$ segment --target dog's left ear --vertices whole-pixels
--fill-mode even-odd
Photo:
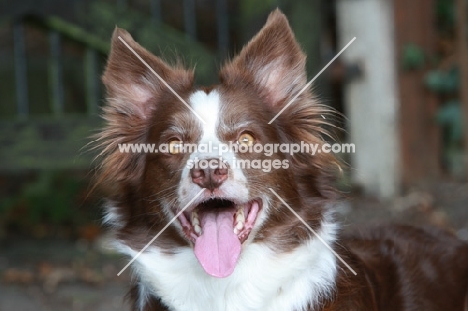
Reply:
[[[237,57],[223,67],[220,73],[221,82],[227,85],[239,85],[242,79],[244,82],[253,83],[257,88],[257,90],[266,103],[274,109],[279,108],[289,99],[295,96],[304,86],[307,82],[305,67],[306,61],[306,57],[296,40],[285,15],[278,10],[274,10],[269,16],[265,25],[257,35],[245,46]]]

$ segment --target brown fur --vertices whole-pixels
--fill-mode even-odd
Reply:
[[[277,11],[271,14],[265,26],[242,50],[240,54],[222,68],[220,73],[221,89],[227,100],[227,105],[231,105],[229,111],[242,113],[248,110],[250,116],[257,109],[262,110],[254,117],[262,125],[267,123],[307,84],[305,68],[306,57],[297,43],[284,15]],[[293,157],[287,157],[291,164],[290,169],[273,172],[284,176],[275,176],[272,172],[268,178],[272,181],[271,188],[280,193],[293,208],[307,206],[296,210],[315,230],[319,229],[323,207],[337,197],[337,192],[331,185],[339,165],[331,154],[320,153],[313,156],[309,154],[298,154]],[[328,122],[321,117],[328,116],[331,111],[318,103],[309,90],[305,90],[270,126],[265,127],[262,132],[276,131],[276,137],[270,137],[266,142],[296,143],[301,141],[312,143],[323,144],[322,134],[327,134],[322,126]],[[295,216],[278,203],[275,209],[264,228],[257,237],[258,242],[262,241],[281,251],[288,251],[296,247],[310,237],[310,232],[302,226]],[[295,179],[294,183],[284,183],[278,184],[274,181],[284,179]],[[264,105],[253,106],[253,102],[264,102]]]
[[[348,256],[346,260],[356,269],[358,276],[354,278],[344,266],[338,280],[336,298],[323,310],[377,310],[382,311],[405,310],[423,310],[427,311],[450,310],[467,311],[468,307],[465,302],[468,296],[468,245],[447,232],[432,228],[418,228],[394,225],[377,228],[369,228],[352,236],[344,237],[341,241],[343,248],[340,252]]]

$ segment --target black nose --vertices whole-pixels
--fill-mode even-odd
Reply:
[[[212,158],[210,159],[205,159],[198,162],[196,164],[190,171],[191,177],[193,182],[203,188],[206,188],[210,190],[213,190],[220,187],[225,180],[227,179],[228,175],[228,168],[227,164],[218,159]]]

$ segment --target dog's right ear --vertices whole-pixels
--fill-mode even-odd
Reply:
[[[146,133],[150,124],[152,113],[159,103],[163,92],[171,92],[156,75],[156,73],[177,92],[182,88],[190,88],[193,83],[193,72],[178,68],[173,68],[135,42],[129,33],[122,29],[116,28],[113,35],[110,55],[102,79],[107,91],[107,102],[103,109],[103,117],[106,122],[105,127],[96,137],[96,148],[101,149],[102,164],[97,184],[104,184],[113,187],[112,191],[117,194],[126,185],[136,183],[143,174],[144,166],[144,155],[136,153],[130,153],[120,152],[119,148],[120,144],[134,144],[145,143]]]
[[[193,84],[193,73],[180,68],[173,68],[135,42],[128,32],[120,28],[116,28],[113,33],[111,50],[103,77],[103,82],[106,87],[107,93],[109,99],[108,104],[113,105],[122,113],[137,116],[145,120],[154,108],[161,93],[166,87],[155,74],[156,73],[173,88],[176,89],[180,86],[188,87]]]

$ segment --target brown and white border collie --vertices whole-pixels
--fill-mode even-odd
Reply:
[[[131,264],[134,276],[129,295],[133,310],[221,311],[358,310],[468,310],[468,246],[447,233],[400,226],[381,227],[351,238],[338,237],[338,226],[332,214],[339,195],[333,184],[338,163],[331,154],[275,153],[269,158],[262,153],[229,151],[223,154],[223,165],[206,169],[186,166],[189,160],[218,158],[213,152],[185,152],[173,147],[182,142],[197,144],[289,144],[301,142],[323,144],[322,135],[327,109],[320,105],[309,89],[302,93],[271,125],[267,123],[306,85],[305,56],[295,39],[285,16],[278,10],[271,14],[262,30],[230,61],[220,69],[220,84],[206,88],[195,88],[192,71],[168,65],[136,43],[125,30],[115,29],[111,52],[103,78],[108,98],[103,112],[106,125],[99,137],[102,161],[98,175],[98,185],[104,189],[107,201],[105,221],[115,233],[115,247],[131,259],[186,206],[186,210]],[[277,160],[288,165],[266,172],[262,169],[240,168],[232,164],[235,159],[250,160]],[[167,152],[139,153],[120,152],[119,143],[169,145]],[[273,189],[318,235],[313,234],[269,189]],[[125,42],[178,94],[179,98],[126,46]],[[355,271],[355,275],[339,261],[325,243],[337,252]]]

